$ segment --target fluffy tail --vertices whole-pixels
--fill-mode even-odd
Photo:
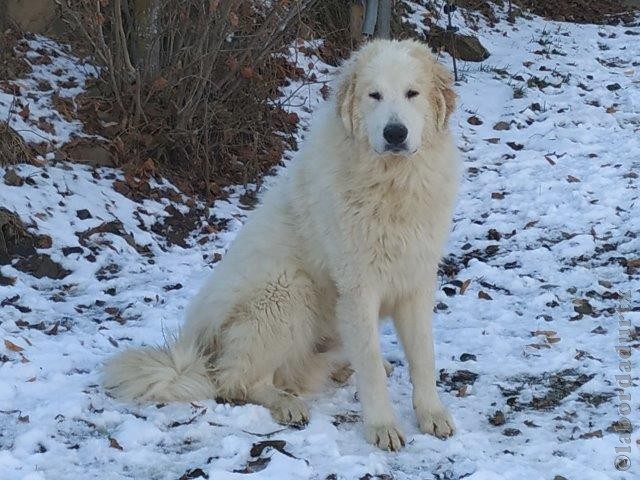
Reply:
[[[103,381],[105,386],[117,397],[129,400],[140,400],[164,402],[204,400],[216,396],[208,368],[208,358],[195,343],[179,339],[165,346],[134,349],[122,352],[111,359],[105,364]]]

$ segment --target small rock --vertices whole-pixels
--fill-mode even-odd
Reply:
[[[92,218],[92,216],[90,212],[86,209],[82,209],[77,211],[76,212],[77,217],[81,220],[84,220]]]
[[[585,299],[579,299],[574,302],[574,311],[577,313],[584,315],[592,315],[594,312],[593,308],[589,302]]]
[[[503,435],[510,437],[512,437],[517,436],[521,434],[521,432],[519,429],[513,428],[508,428],[503,431]]]
[[[483,46],[477,37],[448,32],[443,28],[432,25],[427,41],[430,46],[437,51],[442,49],[459,59],[466,61],[481,62],[487,59],[490,55],[489,51]]]
[[[494,125],[493,129],[499,131],[509,130],[510,128],[510,123],[504,121],[500,121]]]
[[[477,359],[476,355],[468,353],[462,353],[460,357],[460,361],[464,362],[471,361],[476,361]]]
[[[616,91],[621,89],[622,88],[620,84],[616,83],[614,83],[606,86],[606,88],[610,91]]]
[[[53,279],[62,279],[71,273],[70,271],[65,269],[59,264],[53,261],[48,255],[42,254],[37,254],[21,259],[15,264],[15,268],[19,270],[32,275],[37,278],[47,277]]]
[[[480,118],[475,115],[471,116],[467,119],[467,121],[468,123],[475,126],[478,126],[483,124],[483,122]]]
[[[85,251],[81,248],[83,247],[76,246],[74,247],[63,247],[62,250],[63,255],[66,256],[73,254],[81,254]]]
[[[448,308],[448,307],[445,303],[441,302],[438,302],[436,306],[436,309],[439,310],[447,310]]]
[[[114,157],[109,150],[104,146],[89,139],[76,139],[63,147],[63,158],[76,162],[96,167],[115,167]]]

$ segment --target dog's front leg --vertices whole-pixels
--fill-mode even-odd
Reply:
[[[336,307],[336,313],[345,351],[355,371],[358,393],[362,407],[365,435],[368,441],[385,450],[399,450],[404,444],[404,437],[397,425],[386,385],[386,375],[380,350],[378,331],[379,300],[364,289],[352,289],[340,293]]]
[[[451,436],[455,428],[451,416],[440,400],[436,390],[434,352],[434,345],[432,333],[433,292],[420,291],[399,300],[394,313],[394,322],[404,348],[405,354],[409,363],[411,380],[413,385],[413,405],[421,431],[443,438]]]

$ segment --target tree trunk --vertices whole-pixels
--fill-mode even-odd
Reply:
[[[363,28],[363,33],[371,38],[375,32],[378,13],[379,0],[366,0],[365,14]]]
[[[7,10],[6,6],[3,6],[0,10],[0,36],[4,36],[4,32],[7,30],[8,26]]]
[[[391,36],[391,21],[392,9],[391,0],[378,0],[378,12],[376,28],[376,32],[375,36],[378,38],[389,39]]]
[[[363,23],[364,19],[365,11],[364,5],[362,0],[351,0],[350,19],[350,35],[352,43],[352,48],[356,47],[360,43],[362,39]]]
[[[157,19],[159,4],[159,0],[129,0],[133,5],[132,11],[134,24],[132,40],[133,43],[132,47],[133,63],[142,71],[153,74],[159,70],[159,44],[156,37],[157,31],[156,23]]]

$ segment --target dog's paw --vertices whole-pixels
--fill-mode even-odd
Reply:
[[[399,451],[405,444],[404,436],[400,429],[394,424],[388,424],[386,425],[365,425],[365,437],[368,442],[384,450],[393,451]]]
[[[451,436],[455,431],[455,425],[451,416],[445,407],[440,404],[431,408],[415,408],[416,415],[421,432],[428,434],[430,434],[443,439]]]
[[[343,365],[342,365],[335,369],[331,374],[331,379],[339,385],[343,385],[347,383],[347,382],[354,372],[348,363]]]
[[[309,412],[307,407],[303,401],[292,395],[282,395],[282,396],[270,406],[270,412],[275,421],[281,424],[299,428],[301,428],[307,425],[309,421]]]

